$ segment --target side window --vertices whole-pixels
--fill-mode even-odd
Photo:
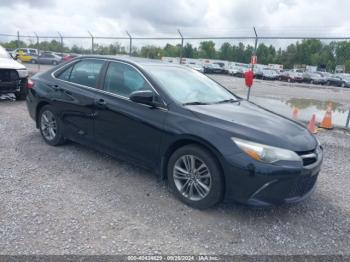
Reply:
[[[58,75],[57,78],[62,80],[69,81],[70,76],[73,66],[70,66]]]
[[[139,90],[151,90],[151,88],[147,82],[141,74],[132,67],[128,65],[120,63],[115,62],[111,62],[108,67],[105,79],[104,86],[104,90],[112,93],[126,97],[129,97],[132,92]]]
[[[96,87],[98,76],[101,70],[104,61],[100,60],[97,60],[88,59],[81,61],[69,67],[62,72],[57,76],[55,76],[59,79],[91,87]]]
[[[101,70],[104,61],[100,60],[84,60],[79,62],[74,65],[69,77],[68,81],[82,85],[88,86],[91,87],[96,87],[98,76]]]

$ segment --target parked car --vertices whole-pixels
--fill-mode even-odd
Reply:
[[[29,112],[46,143],[55,146],[63,143],[67,139],[80,143],[148,168],[154,172],[162,179],[166,178],[176,196],[188,205],[197,208],[209,208],[224,199],[259,206],[298,202],[309,196],[313,191],[322,163],[323,150],[314,136],[301,124],[271,112],[240,98],[207,76],[183,66],[130,58],[112,58],[108,56],[84,56],[33,77],[34,85],[29,90],[27,102]]]
[[[316,72],[304,72],[303,75],[303,81],[307,83],[316,84],[320,84],[322,85],[326,83],[326,79],[320,74]]]
[[[255,78],[265,80],[277,80],[279,77],[278,73],[275,70],[266,68],[261,70],[260,70],[255,73]]]
[[[291,70],[287,70],[285,71],[284,71],[280,74],[278,79],[281,81],[294,82],[299,82],[299,83],[303,82],[303,76],[301,72],[296,72]]]
[[[26,95],[26,90],[27,92],[26,86],[28,83],[28,71],[24,65],[14,60],[8,52],[0,45],[0,94],[9,93],[14,93],[17,99],[21,100],[25,99]]]
[[[341,86],[343,87],[350,88],[350,76],[344,75],[346,76],[343,76],[341,77],[343,81],[343,82]]]
[[[37,56],[38,54],[38,50],[33,48],[17,48],[10,52],[10,55],[15,58],[17,56],[21,54],[23,55],[32,56]],[[29,61],[24,61],[27,62]]]
[[[76,54],[67,54],[69,55],[64,55],[63,57],[63,61],[65,61],[65,62],[73,59],[74,58],[78,57],[80,55]]]
[[[244,73],[249,70],[249,68],[237,66],[231,65],[228,69],[228,74],[229,74],[233,76],[240,77],[244,77]]]
[[[204,73],[219,73],[223,74],[227,73],[227,70],[223,69],[225,68],[220,65],[220,64],[215,62],[215,63],[208,64],[204,65]]]
[[[341,77],[337,75],[326,72],[323,72],[321,73],[324,78],[325,78],[326,82],[326,84],[330,86],[334,86],[345,87],[346,85],[346,81],[343,80],[342,77]]]
[[[62,62],[62,57],[59,56],[52,53],[44,53],[46,52],[42,53],[38,56],[32,58],[31,63],[36,64],[36,63],[43,64],[51,64],[56,65]]]
[[[37,55],[37,49],[29,48],[18,48],[8,53],[13,57],[13,58],[22,62],[31,62],[33,56]]]
[[[202,65],[194,63],[191,63],[184,65],[195,70],[199,72],[204,73],[204,67]]]

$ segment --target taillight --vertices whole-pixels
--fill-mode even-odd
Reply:
[[[28,89],[32,89],[34,86],[35,82],[29,78],[27,82],[27,87]]]

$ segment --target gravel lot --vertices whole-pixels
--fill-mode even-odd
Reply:
[[[77,144],[71,143],[58,147],[52,147],[45,144],[28,115],[24,102],[0,102],[0,254],[153,254],[157,253],[180,254],[349,254],[350,240],[350,163],[349,159],[350,145],[350,134],[340,130],[319,133],[318,137],[325,147],[325,161],[315,193],[305,202],[292,206],[285,206],[269,209],[253,209],[233,204],[223,204],[213,209],[202,211],[192,209],[179,202],[168,190],[164,182],[159,182],[153,174]]]

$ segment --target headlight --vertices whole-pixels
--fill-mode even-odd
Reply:
[[[19,74],[19,78],[24,78],[28,76],[29,74],[28,75],[28,70],[26,69],[19,69],[21,70],[17,70],[18,74]]]
[[[289,161],[301,161],[301,158],[295,152],[285,149],[275,147],[257,143],[237,138],[231,137],[232,141],[243,151],[252,158],[256,160],[268,163],[271,163],[284,160]]]

